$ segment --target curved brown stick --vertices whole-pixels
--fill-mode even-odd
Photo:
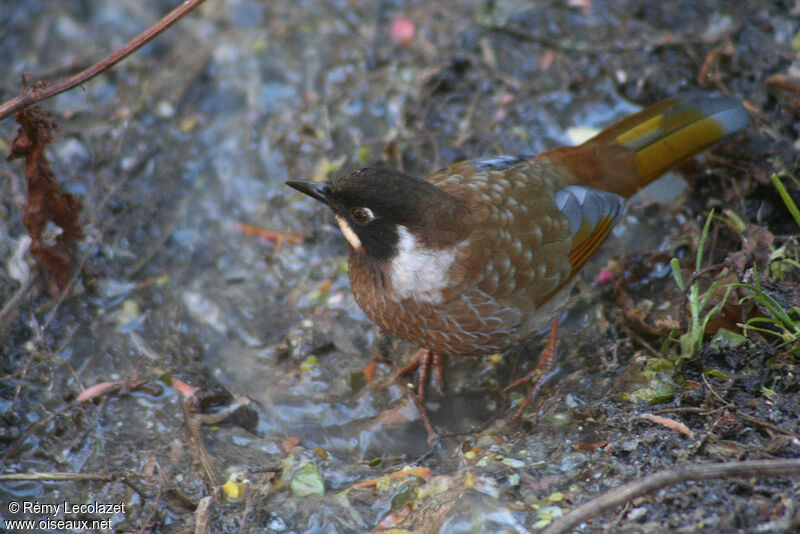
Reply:
[[[43,87],[37,84],[32,88],[26,88],[23,93],[0,105],[0,121],[22,109],[30,105],[49,98],[73,88],[86,82],[102,72],[110,68],[146,44],[206,0],[187,0],[163,18],[123,46],[92,66],[69,78]]]
[[[787,460],[763,460],[691,465],[669,469],[632,482],[611,490],[574,509],[563,517],[555,521],[543,531],[543,534],[560,534],[568,532],[581,523],[603,512],[630,501],[635,498],[651,493],[665,487],[688,481],[751,477],[800,476],[800,459],[789,459]]]

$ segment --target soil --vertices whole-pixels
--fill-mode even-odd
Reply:
[[[672,468],[737,461],[800,459],[800,226],[772,179],[777,175],[794,203],[800,203],[800,8],[793,2],[654,1],[310,2],[233,0],[207,3],[112,71],[42,104],[58,126],[44,155],[71,211],[79,209],[80,233],[70,226],[67,260],[57,245],[64,228],[50,221],[31,236],[24,223],[30,177],[21,158],[0,165],[0,520],[108,520],[105,529],[122,532],[535,532],[608,490]],[[501,394],[505,385],[532,369],[545,341],[537,337],[507,354],[447,360],[444,389],[429,387],[426,410],[439,437],[431,441],[405,381],[392,378],[416,348],[381,335],[359,309],[351,295],[346,269],[347,245],[326,209],[283,185],[288,178],[323,178],[368,165],[392,165],[421,176],[459,159],[498,154],[532,153],[575,142],[576,129],[598,129],[648,103],[698,88],[741,98],[752,118],[750,125],[631,203],[621,224],[581,275],[562,320],[558,371],[518,419],[510,418],[526,391]],[[4,102],[20,92],[23,72],[29,81],[59,79],[86,67],[165,15],[175,2],[29,0],[0,7],[0,56],[8,59],[0,90]],[[788,532],[800,530],[800,476],[767,476],[755,469],[742,478],[680,481],[590,516],[576,527],[579,532]],[[30,238],[73,268],[67,281],[36,265]],[[51,513],[35,504],[117,504],[116,508]],[[0,152],[8,155],[18,126],[10,118],[0,122]],[[689,285],[707,300],[693,323]],[[686,289],[681,291],[669,267],[678,260]],[[43,532],[68,531],[65,525],[41,524]],[[715,210],[702,248],[703,227]]]

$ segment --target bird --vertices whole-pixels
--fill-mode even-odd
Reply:
[[[554,148],[538,155],[499,155],[456,162],[423,178],[389,167],[367,167],[321,182],[291,178],[285,184],[328,206],[349,245],[349,278],[356,302],[370,319],[385,332],[421,347],[413,361],[400,372],[404,375],[420,366],[418,395],[423,399],[428,366],[433,365],[441,384],[441,356],[456,357],[493,354],[514,348],[551,327],[547,343],[534,370],[522,379],[549,377],[555,368],[559,318],[582,266],[598,249],[620,219],[628,199],[658,177],[748,125],[749,117],[740,100],[714,92],[692,91],[656,103],[622,119],[580,145]]]

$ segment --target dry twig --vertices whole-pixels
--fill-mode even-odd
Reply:
[[[613,489],[574,509],[568,514],[554,522],[544,530],[544,534],[558,534],[568,532],[579,524],[620,505],[668,486],[690,481],[751,477],[800,476],[800,459],[790,459],[788,460],[757,460],[711,464],[689,465],[663,471]]]
[[[211,491],[220,486],[219,479],[210,454],[205,444],[202,434],[201,424],[188,409],[186,402],[182,402],[185,421],[186,423],[196,451],[203,469],[203,474],[208,488]]]
[[[0,121],[5,118],[31,105],[71,89],[88,81],[104,71],[112,67],[133,53],[166,30],[206,0],[186,0],[157,23],[153,25],[123,46],[92,66],[69,78],[50,85],[36,84],[31,88],[26,88],[23,93],[0,105]]]

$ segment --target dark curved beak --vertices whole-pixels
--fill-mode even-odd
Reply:
[[[284,182],[289,186],[329,206],[331,199],[330,187],[325,183],[303,180],[294,179]]]

